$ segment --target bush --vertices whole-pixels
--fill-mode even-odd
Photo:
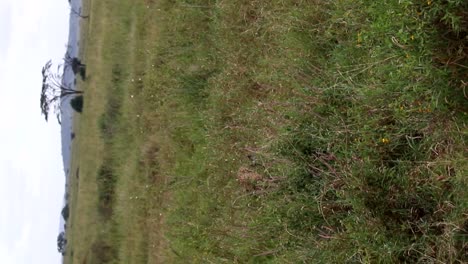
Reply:
[[[76,111],[76,112],[81,113],[83,108],[83,96],[79,95],[81,96],[74,97],[70,102],[71,107]]]
[[[80,66],[80,70],[79,72],[82,79],[82,80],[86,80],[86,68],[82,66],[81,68]]]
[[[64,220],[67,221],[69,217],[69,206],[67,203],[62,210],[61,213],[61,214]]]
[[[63,256],[65,253],[67,241],[66,237],[64,232],[62,232],[58,235],[57,240],[57,248],[58,252],[62,254]]]

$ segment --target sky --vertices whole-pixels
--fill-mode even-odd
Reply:
[[[60,213],[63,206],[63,197],[65,189],[65,179],[61,154],[60,128],[53,117],[48,124],[40,114],[39,99],[42,79],[41,72],[42,66],[51,58],[56,65],[63,58],[68,35],[69,8],[67,0],[0,0],[0,172],[0,264],[61,263],[61,256],[57,250],[56,242],[59,231]]]

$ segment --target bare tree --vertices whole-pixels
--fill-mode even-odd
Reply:
[[[62,100],[70,96],[74,96],[76,95],[83,94],[83,92],[75,89],[71,88],[71,85],[67,85],[63,83],[62,78],[62,74],[60,73],[61,65],[59,65],[57,69],[57,74],[51,71],[52,62],[48,61],[42,69],[42,74],[43,78],[42,83],[42,88],[41,92],[40,101],[41,112],[47,122],[50,111],[54,111],[60,124],[60,108]]]

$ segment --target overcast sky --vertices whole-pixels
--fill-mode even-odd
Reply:
[[[59,229],[59,219],[64,191],[64,176],[60,144],[60,129],[53,117],[47,124],[40,114],[39,100],[42,77],[41,68],[50,58],[58,64],[65,53],[65,47],[68,37],[68,0],[0,0],[0,172],[0,264],[60,263],[61,257],[56,248],[56,240]]]

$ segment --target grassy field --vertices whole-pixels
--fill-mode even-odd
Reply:
[[[83,11],[91,17],[82,21],[82,59],[87,65],[88,79],[78,84],[85,92],[83,113],[75,120],[76,138],[73,145],[72,175],[69,188],[70,217],[67,223],[67,250],[64,263],[438,263],[468,263],[468,195],[467,136],[468,2],[462,0],[446,1],[404,0],[400,1],[238,0],[85,0]]]

